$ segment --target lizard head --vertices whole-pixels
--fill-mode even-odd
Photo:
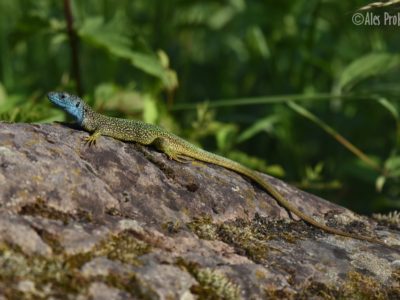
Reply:
[[[48,99],[54,104],[62,109],[68,113],[81,125],[83,122],[85,113],[87,110],[87,106],[85,102],[79,97],[65,92],[49,92],[47,95]]]

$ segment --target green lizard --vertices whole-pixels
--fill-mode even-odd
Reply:
[[[181,162],[185,162],[194,159],[221,166],[241,174],[249,178],[258,184],[269,193],[284,207],[308,223],[327,232],[338,235],[380,244],[387,246],[385,243],[377,239],[345,232],[328,226],[317,221],[297,208],[288,200],[280,194],[277,190],[254,171],[234,161],[204,150],[194,145],[156,125],[148,124],[140,121],[123,119],[110,117],[97,113],[80,98],[77,96],[62,92],[51,92],[47,94],[50,101],[70,114],[80,126],[92,134],[84,139],[90,145],[95,144],[100,135],[109,136],[122,141],[135,142],[145,145],[153,145],[159,150],[163,152],[171,159]]]

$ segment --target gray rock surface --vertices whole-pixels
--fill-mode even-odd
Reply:
[[[393,246],[392,248],[328,234],[308,225],[292,216],[264,191],[244,177],[223,168],[198,162],[183,164],[169,160],[162,154],[151,148],[101,137],[97,146],[88,148],[81,141],[88,133],[63,125],[39,125],[0,123],[0,299],[240,299],[400,299],[400,232],[312,195],[301,191],[269,176],[263,176],[289,199],[313,217],[334,227],[364,235],[375,236]]]

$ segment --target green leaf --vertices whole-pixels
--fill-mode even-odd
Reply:
[[[399,121],[399,114],[397,108],[389,101],[385,98],[382,97],[378,99],[378,103],[380,103],[383,107],[387,109],[392,116],[393,116],[396,121]]]
[[[145,95],[143,98],[144,103],[143,112],[143,120],[148,123],[155,124],[157,121],[159,114],[159,113],[155,99],[149,95]]]
[[[380,192],[381,192],[386,181],[386,177],[384,176],[380,176],[376,179],[375,186],[377,191]]]
[[[167,81],[166,76],[166,71],[161,64],[161,63],[157,57],[152,55],[147,54],[133,51],[131,51],[124,54],[120,53],[121,57],[124,57],[130,60],[131,63],[136,67],[148,73],[157,77],[158,77],[164,81]]]
[[[245,0],[231,0],[229,1],[230,3],[237,11],[241,12],[246,9],[246,4]]]
[[[176,77],[171,76],[171,70],[163,66],[162,62],[158,56],[154,54],[146,53],[133,50],[131,38],[127,30],[128,25],[125,17],[123,13],[116,13],[115,17],[107,23],[105,23],[103,17],[93,17],[85,19],[82,25],[78,31],[79,36],[86,42],[95,47],[102,48],[106,50],[114,56],[128,60],[135,67],[147,73],[160,79],[168,89],[172,89],[177,85],[177,81]]]
[[[23,103],[23,99],[21,96],[17,95],[9,95],[3,94],[2,99],[0,102],[0,114],[8,113],[8,114],[13,110],[18,109],[19,106]]]
[[[221,125],[217,132],[216,133],[216,137],[218,149],[222,152],[224,152],[231,147],[234,141],[234,137],[236,132],[237,132],[237,128],[235,125],[231,124],[224,124],[226,125]]]
[[[310,166],[306,166],[305,170],[306,178],[309,181],[314,181],[321,180],[321,175],[323,170],[324,164],[323,162],[318,162],[314,167]]]
[[[237,142],[243,142],[251,138],[255,135],[261,132],[268,132],[272,131],[273,127],[278,120],[279,122],[279,117],[276,115],[271,115],[273,116],[268,116],[256,122],[239,135]]]
[[[266,58],[270,56],[270,51],[264,34],[259,26],[253,26],[248,29],[247,34],[247,38],[250,48],[258,55],[264,58]]]
[[[215,30],[219,30],[232,20],[236,13],[235,9],[232,7],[227,6],[229,7],[223,7],[219,9],[209,18],[208,23],[210,27],[211,28]]]
[[[392,177],[396,177],[400,176],[400,156],[392,156],[394,157],[390,157],[385,163],[385,167],[388,172]]]
[[[372,53],[361,57],[357,59],[344,69],[339,78],[335,88],[335,94],[341,94],[343,90],[348,91],[358,83],[370,77],[384,74],[400,66],[400,56],[398,55],[387,53]]]
[[[6,91],[2,83],[0,81],[0,108],[4,105],[7,97]]]

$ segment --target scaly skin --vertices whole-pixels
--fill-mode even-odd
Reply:
[[[51,92],[47,95],[50,101],[70,114],[77,122],[81,127],[92,134],[85,139],[89,145],[94,144],[101,135],[112,137],[119,140],[130,142],[136,142],[145,145],[152,145],[164,153],[171,159],[181,162],[185,162],[194,159],[224,167],[246,176],[258,184],[269,193],[284,207],[308,223],[327,232],[342,236],[384,245],[387,246],[385,243],[377,239],[348,233],[328,226],[318,222],[314,219],[301,211],[288,200],[284,197],[271,185],[265,181],[254,171],[236,162],[209,152],[205,151],[160,127],[139,121],[115,118],[102,115],[95,112],[79,97],[63,92]]]

